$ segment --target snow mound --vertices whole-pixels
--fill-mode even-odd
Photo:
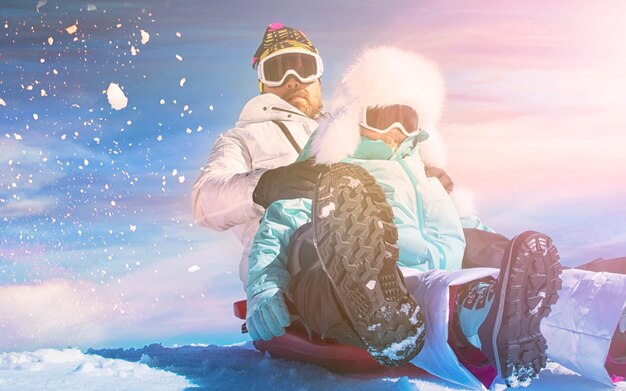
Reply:
[[[84,390],[89,391],[102,390],[149,391],[172,390],[313,390],[324,389],[335,390],[394,391],[423,390],[435,391],[466,389],[421,372],[420,377],[407,377],[405,372],[386,372],[359,374],[336,374],[314,365],[275,358],[255,350],[251,342],[227,346],[205,345],[200,344],[178,347],[164,347],[157,343],[138,349],[89,349],[86,354],[77,349],[42,349],[32,352],[0,353],[0,390]],[[548,367],[524,391],[564,389],[572,391],[626,390],[626,382],[617,383],[615,388],[588,380],[554,363],[548,363]],[[492,386],[492,390],[507,390],[502,380]]]
[[[183,377],[166,371],[152,368],[145,364],[123,360],[107,358],[91,354],[85,354],[77,349],[41,349],[33,352],[21,352],[1,353],[0,358],[0,390],[83,390],[87,391],[123,389],[131,391],[136,390],[182,390],[194,385]]]

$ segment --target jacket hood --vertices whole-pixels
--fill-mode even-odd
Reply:
[[[444,98],[444,81],[436,65],[420,55],[391,46],[380,46],[364,50],[343,75],[341,82],[334,92],[331,104],[331,118],[320,125],[313,140],[312,151],[318,163],[328,164],[340,161],[354,153],[360,141],[360,130],[359,126],[362,116],[362,111],[369,106],[383,106],[397,104],[407,105],[413,108],[418,114],[419,127],[430,135],[428,140],[420,144],[420,150],[425,163],[442,167],[444,163],[443,145],[436,127],[442,109]]]
[[[238,127],[242,127],[254,123],[264,122],[277,120],[282,121],[292,121],[309,122],[315,126],[316,121],[308,117],[298,109],[274,94],[266,93],[254,97],[247,102],[243,107],[236,125]]]

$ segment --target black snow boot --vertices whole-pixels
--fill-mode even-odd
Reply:
[[[534,231],[527,231],[515,237],[509,242],[502,261],[500,273],[493,290],[485,290],[485,294],[495,293],[491,307],[483,323],[478,329],[481,351],[495,367],[498,373],[509,387],[516,387],[520,385],[526,385],[545,367],[547,359],[546,351],[547,347],[546,341],[540,330],[540,323],[543,318],[547,317],[558,297],[557,292],[561,286],[559,256],[556,248],[548,236]]]
[[[331,281],[343,310],[364,346],[380,364],[388,366],[399,366],[414,358],[422,348],[424,341],[424,321],[422,311],[406,288],[403,277],[397,266],[398,250],[397,241],[398,237],[391,206],[387,203],[385,194],[374,178],[364,168],[351,164],[337,163],[330,166],[330,170],[321,176],[312,206],[312,222],[314,230],[314,242],[324,270]]]

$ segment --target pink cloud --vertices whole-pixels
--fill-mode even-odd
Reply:
[[[44,347],[65,347],[69,345],[85,348],[113,344],[117,341],[140,340],[157,341],[161,338],[193,333],[209,335],[218,332],[236,333],[242,323],[232,313],[232,303],[245,297],[237,272],[240,254],[240,246],[232,235],[222,234],[219,242],[211,241],[202,247],[175,257],[152,263],[128,275],[113,279],[104,284],[68,278],[46,281],[42,283],[0,286],[0,350],[20,350]],[[190,273],[190,266],[199,265],[199,270]]]

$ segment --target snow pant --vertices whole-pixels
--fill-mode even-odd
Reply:
[[[291,238],[288,249],[288,261],[287,268],[291,277],[287,292],[287,298],[308,332],[312,331],[324,339],[332,339],[338,342],[363,347],[360,339],[348,321],[340,305],[330,279],[322,267],[313,243],[313,231],[311,223],[307,223],[298,229]]]
[[[562,279],[563,285],[559,292],[559,298],[548,317],[542,320],[541,330],[548,344],[547,354],[550,359],[588,378],[610,385],[612,381],[605,367],[605,363],[612,337],[626,303],[626,275],[573,269],[563,270]],[[434,375],[455,383],[473,388],[483,388],[476,371],[471,371],[462,364],[449,341],[455,340],[449,336],[450,323],[453,319],[449,307],[451,293],[460,285],[487,277],[497,278],[499,270],[490,268],[474,268],[450,272],[439,270],[420,272],[413,269],[401,268],[408,288],[420,306],[425,309],[425,321],[426,335],[423,350],[410,362]]]
[[[466,242],[466,246],[461,267],[465,269],[477,267],[485,267],[500,268],[500,264],[509,240],[504,235],[477,229],[463,229]],[[608,272],[622,274],[626,274],[626,257],[618,257],[620,258],[606,259],[600,258],[584,264],[574,267],[577,269],[598,272]]]

